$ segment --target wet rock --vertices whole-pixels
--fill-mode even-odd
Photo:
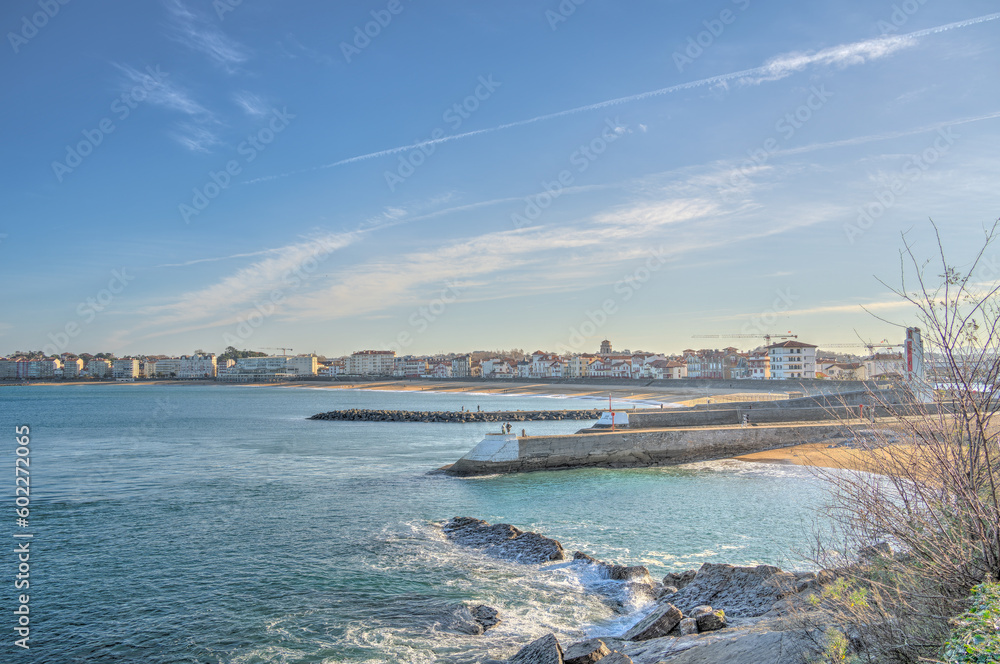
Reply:
[[[508,664],[563,664],[564,660],[561,648],[556,638],[552,633],[540,638],[523,648],[515,655],[508,660]]]
[[[484,605],[476,605],[469,610],[472,617],[477,623],[481,625],[484,632],[502,622],[498,616],[498,612],[495,608]]]
[[[699,632],[715,631],[726,627],[727,623],[724,610],[713,610],[712,606],[704,605],[693,608],[690,614],[691,618],[695,619],[697,624],[697,628]]]
[[[698,633],[698,625],[696,619],[691,617],[681,619],[678,627],[680,636],[696,634]]]
[[[682,613],[674,604],[665,603],[657,606],[654,610],[626,632],[622,638],[631,641],[642,641],[666,635],[677,626],[683,617]]]
[[[613,651],[612,653],[601,660],[602,664],[633,664],[633,660],[625,654],[618,651]]]
[[[821,649],[816,645],[823,642],[822,633],[807,635],[798,630],[780,631],[757,630],[734,633],[730,638],[720,638],[716,635],[703,635],[678,639],[664,639],[662,644],[652,641],[653,647],[644,651],[643,661],[673,664],[794,664],[803,662],[816,661]]]
[[[678,592],[678,588],[674,586],[669,585],[661,586],[657,592],[655,599],[660,599],[668,596]]]
[[[679,590],[684,588],[686,586],[694,579],[697,574],[697,570],[688,570],[682,573],[669,573],[664,577],[663,582],[664,586],[673,586]]]
[[[563,659],[566,664],[591,664],[598,661],[611,654],[611,650],[607,646],[601,639],[592,639],[568,646],[563,652]]]
[[[668,599],[682,611],[688,613],[700,605],[716,606],[724,610],[726,615],[734,617],[754,617],[763,615],[779,600],[795,592],[797,581],[795,575],[772,566],[741,567],[725,564],[705,563],[691,582]]]
[[[564,550],[558,541],[533,532],[525,532],[509,524],[496,524],[492,525],[485,521],[469,517],[456,517],[443,525],[443,531],[446,537],[457,544],[478,549],[493,557],[528,564],[535,564],[565,559]]]
[[[643,566],[626,566],[602,561],[577,550],[572,558],[575,560],[580,560],[600,568],[607,574],[607,578],[614,580],[618,580],[631,581],[646,584],[651,586],[653,581],[647,568]]]

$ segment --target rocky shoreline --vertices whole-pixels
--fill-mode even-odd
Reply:
[[[554,634],[548,634],[525,645],[505,662],[512,664],[584,664],[601,661],[605,664],[729,664],[771,664],[777,662],[804,662],[822,652],[822,632],[816,627],[803,627],[810,622],[802,618],[816,609],[823,586],[837,579],[837,571],[787,572],[771,565],[741,566],[705,562],[698,570],[669,574],[661,580],[654,580],[646,567],[605,562],[578,551],[570,557],[557,540],[505,524],[492,524],[470,517],[454,517],[441,527],[446,538],[458,545],[478,550],[487,555],[524,564],[542,564],[570,559],[598,567],[602,576],[619,586],[622,593],[637,594],[647,600],[640,619],[625,632],[562,645]],[[499,660],[483,659],[484,664],[502,664]],[[502,611],[492,616],[502,621]]]
[[[601,411],[596,409],[590,410],[505,411],[413,411],[391,410],[348,409],[331,411],[310,416],[309,420],[385,422],[434,422],[457,423],[492,422],[516,422],[566,420],[593,420],[601,418]]]

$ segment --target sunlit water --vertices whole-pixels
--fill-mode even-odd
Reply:
[[[464,479],[426,473],[460,457],[497,424],[360,423],[309,421],[305,417],[325,410],[354,407],[422,410],[587,408],[601,405],[592,400],[237,386],[109,385],[0,388],[7,468],[14,466],[14,424],[31,425],[31,649],[28,662],[470,662],[512,654],[519,644],[552,630],[565,639],[616,632],[637,619],[613,610],[594,589],[595,578],[576,562],[533,567],[493,560],[446,542],[435,525],[458,514],[506,522],[558,538],[569,552],[579,549],[606,560],[649,566],[654,577],[713,561],[797,565],[794,551],[806,549],[823,489],[806,469],[725,461],[678,468],[627,470],[595,469]],[[442,629],[442,617],[460,603],[492,605],[504,621],[482,637],[454,634]],[[5,572],[0,631],[12,641],[15,560],[12,543],[0,560]],[[531,434],[572,432],[583,422],[517,423]],[[14,542],[13,471],[3,492],[8,542]]]

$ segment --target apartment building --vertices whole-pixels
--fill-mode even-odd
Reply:
[[[457,378],[466,378],[471,376],[471,369],[472,365],[471,360],[471,356],[467,355],[451,359],[452,377]]]
[[[139,360],[134,358],[114,359],[111,364],[111,371],[112,377],[118,380],[133,380],[138,377],[141,377]]]
[[[793,340],[771,344],[768,348],[771,375],[772,379],[812,379],[816,377],[816,346]]]
[[[751,351],[748,357],[748,378],[755,379],[768,379],[771,377],[770,364],[770,356],[766,349]]]
[[[86,366],[86,372],[92,377],[102,379],[111,375],[112,371],[111,364],[107,359],[95,358],[90,360],[89,360]]]
[[[405,377],[412,378],[424,376],[428,374],[428,363],[426,359],[422,358],[417,358],[410,356],[394,358],[394,366],[393,375],[399,377]]]
[[[62,374],[65,379],[78,378],[83,369],[84,363],[82,359],[78,358],[64,358],[63,361]]]
[[[315,376],[318,372],[318,359],[316,355],[312,354],[306,355],[286,356],[286,369],[298,376]]]
[[[378,375],[389,376],[393,374],[395,361],[395,351],[385,350],[363,350],[352,353],[347,362],[347,373],[353,375]]]

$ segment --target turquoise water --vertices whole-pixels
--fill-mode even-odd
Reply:
[[[605,560],[648,565],[655,576],[712,561],[795,565],[791,551],[806,549],[823,488],[804,468],[722,461],[681,468],[630,470],[584,470],[464,479],[426,473],[460,457],[496,424],[359,423],[307,421],[312,413],[349,407],[433,410],[481,407],[485,410],[593,407],[593,400],[207,385],[104,385],[0,388],[6,467],[14,466],[14,424],[31,425],[31,649],[19,662],[469,662],[510,655],[520,643],[553,630],[567,639],[623,628],[637,617],[614,612],[592,589],[586,572],[573,562],[531,567],[493,560],[445,542],[434,525],[459,514],[508,523],[557,537],[570,552],[579,548]],[[462,602],[492,604],[504,622],[481,637],[443,631],[440,617]],[[5,545],[0,563],[5,571],[0,633],[13,633],[15,554]],[[582,426],[577,422],[519,423],[532,434],[570,432]],[[4,491],[7,541],[13,543],[13,472]]]

